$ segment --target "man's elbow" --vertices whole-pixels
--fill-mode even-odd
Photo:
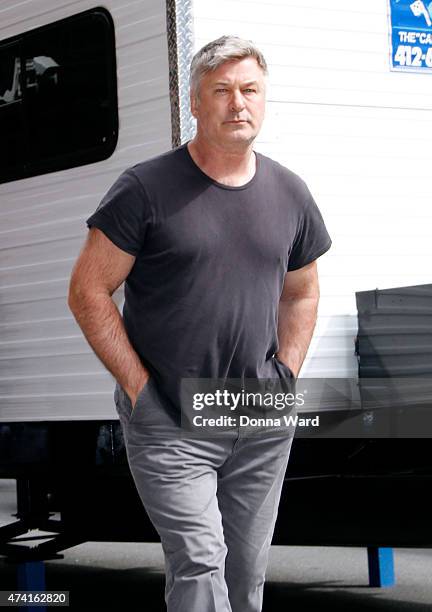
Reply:
[[[303,302],[306,300],[311,303],[315,303],[318,305],[320,297],[320,293],[319,286],[317,285],[312,287],[304,288],[301,290],[289,292],[285,291],[282,295],[280,301],[289,303],[296,302]]]
[[[320,288],[319,284],[318,277],[316,277],[309,283],[305,284],[301,293],[300,291],[300,296],[304,299],[308,299],[312,302],[316,302],[318,304],[320,297]]]
[[[317,305],[320,299],[320,290],[319,285],[316,285],[311,292],[311,299],[313,299],[316,301]]]
[[[89,283],[84,282],[78,275],[72,274],[69,284],[67,303],[72,313],[76,316],[77,312],[95,296],[95,288],[90,286]]]
[[[97,283],[94,279],[90,282],[88,277],[81,277],[80,275],[72,273],[69,285],[67,301],[69,307],[75,317],[80,311],[89,307],[93,308],[96,304],[111,298],[112,292],[104,283]]]
[[[318,311],[318,307],[320,298],[320,293],[319,286],[316,286],[306,295],[305,296],[310,302],[315,310],[316,311]]]
[[[78,281],[72,276],[69,283],[67,302],[69,308],[74,315],[79,308],[80,303],[82,303],[83,299],[83,293],[81,289]]]

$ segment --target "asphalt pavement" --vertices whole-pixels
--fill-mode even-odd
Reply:
[[[394,548],[395,587],[371,588],[368,583],[367,552],[366,548],[271,546],[264,596],[263,612],[295,612],[327,610],[350,612],[365,611],[432,612],[432,550]],[[63,559],[46,561],[46,590],[69,590],[70,609],[84,611],[99,609],[138,612],[162,612],[166,610],[164,602],[164,560],[160,544],[135,543],[90,542],[62,551]],[[0,526],[15,521],[15,480],[0,480]],[[0,558],[0,590],[16,589],[16,567]],[[26,536],[44,535],[30,531]]]

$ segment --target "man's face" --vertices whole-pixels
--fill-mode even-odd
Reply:
[[[248,57],[241,60],[229,61],[202,76],[199,86],[198,95],[191,94],[191,108],[193,116],[197,119],[198,134],[204,137],[207,141],[216,146],[234,150],[244,149],[254,141],[261,127],[264,118],[265,106],[265,80],[263,72],[254,57]]]

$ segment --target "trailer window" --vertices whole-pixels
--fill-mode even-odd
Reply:
[[[96,162],[109,157],[115,149],[118,135],[118,115],[114,28],[111,16],[105,8],[97,8],[30,31],[0,43],[0,183]]]

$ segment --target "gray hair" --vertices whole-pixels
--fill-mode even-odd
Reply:
[[[215,40],[210,42],[200,49],[193,57],[190,68],[190,86],[192,91],[198,95],[199,85],[202,76],[208,72],[216,70],[220,65],[228,61],[243,59],[247,57],[254,57],[266,76],[268,72],[267,64],[263,55],[260,50],[256,47],[252,41],[243,39],[235,36],[229,36],[225,35]]]

